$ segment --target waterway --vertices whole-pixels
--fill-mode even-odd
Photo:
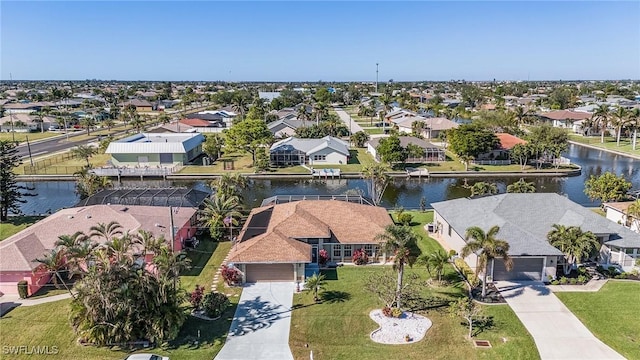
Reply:
[[[599,175],[608,171],[623,175],[632,182],[635,189],[640,188],[640,160],[571,144],[565,155],[571,162],[582,166],[581,176],[569,177],[524,177],[528,181],[534,182],[539,192],[553,192],[563,194],[572,200],[584,206],[598,206],[598,202],[592,202],[584,193],[584,182],[592,175]],[[426,198],[428,203],[469,196],[469,190],[464,187],[465,182],[470,185],[477,181],[488,181],[497,183],[500,192],[505,192],[507,185],[519,179],[514,177],[502,178],[486,178],[468,178],[395,179],[387,188],[381,204],[387,208],[402,207],[409,209],[418,208],[422,197]],[[367,186],[365,179],[331,179],[327,180],[293,179],[279,179],[277,180],[253,180],[250,187],[244,191],[244,199],[250,207],[258,206],[264,198],[276,195],[320,195],[343,194],[349,190],[360,189],[366,196]],[[73,182],[52,182],[43,182],[23,183],[33,189],[37,196],[26,198],[27,202],[20,206],[24,214],[38,214],[50,211],[54,212],[61,208],[73,206],[79,201]],[[207,182],[195,181],[165,181],[157,180],[141,182],[133,180],[122,182],[125,187],[137,187],[188,186],[205,187]]]

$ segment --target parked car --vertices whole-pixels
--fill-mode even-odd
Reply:
[[[145,353],[139,353],[137,354],[132,354],[128,356],[125,360],[169,360],[169,357],[166,357],[158,355]]]

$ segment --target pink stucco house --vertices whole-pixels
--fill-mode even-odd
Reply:
[[[156,237],[163,236],[169,242],[171,238],[170,228],[171,216],[170,208],[166,207],[119,205],[92,205],[61,210],[14,235],[0,242],[0,293],[7,294],[17,294],[17,283],[22,280],[26,280],[29,284],[29,295],[33,294],[50,280],[50,275],[34,260],[43,256],[55,247],[55,243],[60,235],[70,235],[79,231],[89,234],[91,227],[101,223],[118,222],[124,230],[134,233],[141,229],[149,231]],[[194,236],[196,229],[196,215],[197,209],[185,207],[173,208],[174,229],[176,229],[173,247],[175,251],[180,251],[184,240]],[[148,262],[152,257],[145,257]]]

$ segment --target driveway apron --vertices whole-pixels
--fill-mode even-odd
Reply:
[[[214,359],[219,360],[248,360],[253,359],[276,360],[294,360],[288,344],[291,319],[291,310],[295,288],[295,282],[261,282],[251,284],[246,284],[242,292],[229,332],[226,342],[219,354]]]
[[[541,359],[584,360],[592,359],[596,360],[625,359],[621,355],[595,337],[563,303],[543,284],[539,282],[519,282],[515,283],[502,281],[495,283],[502,295],[532,336],[540,353]]]

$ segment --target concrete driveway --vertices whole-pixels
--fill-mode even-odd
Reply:
[[[532,336],[540,353],[541,359],[561,359],[566,360],[573,359],[592,360],[625,359],[622,356],[594,336],[545,285],[539,282],[496,282],[496,285],[507,302]]]
[[[341,108],[334,108],[334,109],[339,117],[345,124],[350,130],[352,134],[360,131],[364,131],[362,127],[354,120],[350,117],[348,113]]]
[[[289,347],[288,343],[291,320],[291,307],[296,283],[290,282],[261,282],[252,284],[246,284],[242,292],[229,332],[226,342],[219,354],[214,359],[219,360],[248,360],[253,359],[276,360],[293,360],[293,356]]]

